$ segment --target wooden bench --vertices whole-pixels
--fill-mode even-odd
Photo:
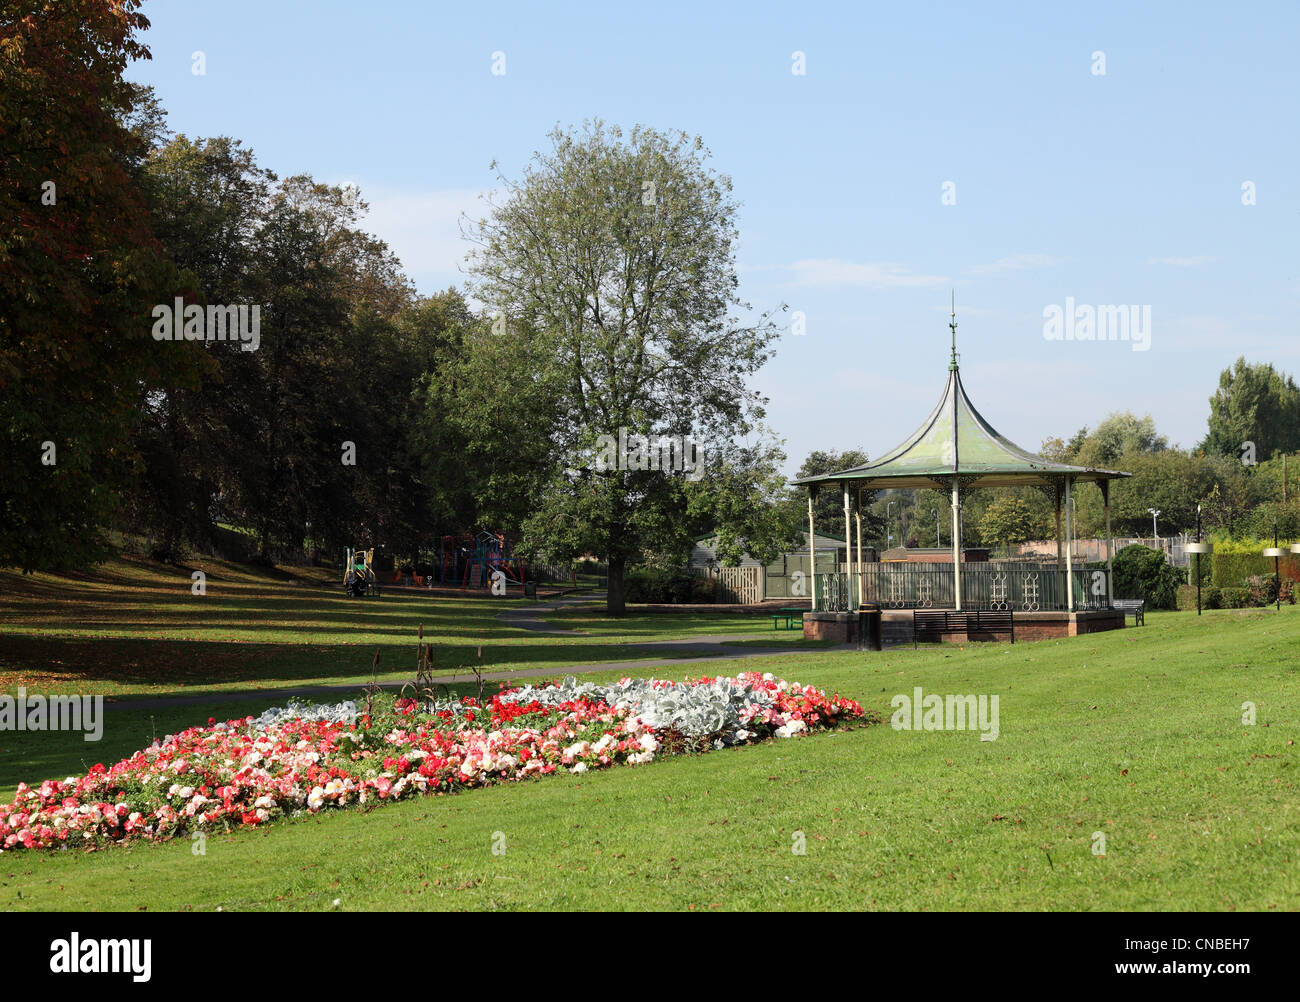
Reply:
[[[1144,599],[1113,599],[1112,607],[1123,612],[1126,617],[1130,614],[1134,616],[1135,625],[1144,625]]]
[[[992,610],[915,610],[913,614],[914,628],[914,642],[920,640],[940,642],[944,635],[986,633],[1008,633],[1014,645],[1014,620],[1012,611]]]
[[[795,629],[794,620],[798,619],[798,628],[802,629],[804,608],[783,608],[771,613],[773,621],[773,629]],[[784,627],[777,625],[782,619],[785,623]]]
[[[882,622],[882,645],[887,647],[910,643],[916,646],[914,623],[912,617],[896,617],[894,618],[884,618]]]

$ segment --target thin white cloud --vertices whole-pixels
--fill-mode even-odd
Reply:
[[[462,237],[460,223],[462,212],[475,220],[486,213],[478,189],[406,190],[367,184],[362,180],[358,182],[362,200],[369,203],[369,211],[360,223],[363,228],[386,242],[401,261],[404,270],[415,282],[420,291],[427,293],[449,284],[463,284],[463,276],[459,269],[472,246]]]
[[[1216,260],[1213,256],[1203,256],[1165,257],[1153,257],[1148,259],[1148,264],[1163,264],[1181,268],[1196,267],[1211,263]]]
[[[989,264],[973,266],[967,270],[967,274],[974,276],[985,277],[1007,272],[1052,267],[1063,263],[1066,259],[1043,254],[1022,254],[1002,258]]]
[[[889,263],[860,263],[836,259],[808,259],[795,262],[788,267],[795,274],[795,284],[802,286],[830,286],[834,285],[867,286],[881,288],[942,286],[949,283],[949,279],[939,276],[916,274],[901,265]]]

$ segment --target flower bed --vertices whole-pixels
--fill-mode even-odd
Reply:
[[[274,708],[259,716],[196,727],[168,737],[108,768],[98,763],[84,777],[18,786],[14,803],[0,807],[0,851],[74,846],[89,849],[136,839],[161,841],[196,831],[220,831],[263,824],[282,816],[436,793],[560,772],[579,773],[618,764],[639,765],[666,754],[708,750],[835,727],[848,722],[879,722],[858,703],[766,675],[748,673],[732,678],[705,678],[683,682],[626,679],[611,685],[580,683],[571,676],[558,683],[503,690],[483,706],[471,697],[451,702],[384,698],[366,715],[351,701],[328,706]]]

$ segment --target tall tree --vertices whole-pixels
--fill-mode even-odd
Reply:
[[[1277,371],[1270,363],[1248,364],[1244,357],[1239,357],[1231,368],[1221,373],[1217,390],[1210,400],[1209,430],[1203,445],[1206,452],[1240,458],[1244,455],[1262,461],[1276,454],[1293,452],[1300,448],[1300,389],[1291,376]]]
[[[203,306],[261,302],[257,237],[275,176],[257,166],[253,153],[229,138],[191,140],[181,135],[156,147],[144,162],[140,174],[157,233],[168,257],[182,269],[182,284],[174,291]],[[230,481],[239,457],[232,456],[229,429],[245,389],[237,375],[251,369],[240,344],[231,340],[195,342],[205,362],[202,384],[142,395],[136,444],[145,468],[135,480],[125,512],[127,527],[150,539],[153,557],[176,561],[187,545],[208,542],[215,519],[213,500]],[[156,100],[146,93],[137,130],[157,142],[167,135]],[[162,344],[159,350],[176,350],[173,345]]]
[[[1073,447],[1073,462],[1081,465],[1106,468],[1120,461],[1126,454],[1158,452],[1168,448],[1168,438],[1157,433],[1153,418],[1148,414],[1140,418],[1128,411],[1112,413]]]
[[[1043,538],[1048,532],[1046,520],[1025,501],[1019,498],[1002,496],[993,500],[984,511],[978,523],[980,537],[985,543],[1005,545]]]
[[[612,465],[597,458],[604,443],[642,434],[657,442],[666,436],[710,450],[745,432],[762,414],[761,400],[744,383],[766,360],[778,329],[766,313],[746,323],[731,314],[749,307],[738,299],[735,259],[737,205],[730,196],[731,182],[708,167],[709,154],[699,139],[636,126],[628,134],[595,121],[579,131],[554,130],[549,151],[536,153],[519,181],[500,176],[505,199],[491,204],[491,215],[471,225],[473,292],[497,315],[494,328],[508,338],[547,337],[552,353],[545,363],[561,392],[553,418],[549,482],[524,530],[529,546],[575,555],[588,550],[609,560],[608,610],[618,615],[624,611],[623,578],[628,562],[677,533],[687,512],[686,472],[643,469],[620,450]]]
[[[0,19],[0,469],[0,564],[32,569],[80,564],[105,554],[102,527],[117,508],[121,488],[136,466],[130,439],[140,392],[194,378],[196,359],[183,343],[177,351],[161,350],[151,336],[150,308],[170,294],[178,279],[151,232],[148,210],[132,175],[143,154],[142,141],[125,124],[137,92],[121,78],[129,61],[150,57],[137,35],[149,25],[136,0],[87,0],[73,4],[47,0],[9,0]]]

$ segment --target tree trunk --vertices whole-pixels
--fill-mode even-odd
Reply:
[[[626,559],[623,555],[611,555],[608,560],[607,569],[607,613],[616,616],[625,616],[626,609],[624,593],[624,579]]]

